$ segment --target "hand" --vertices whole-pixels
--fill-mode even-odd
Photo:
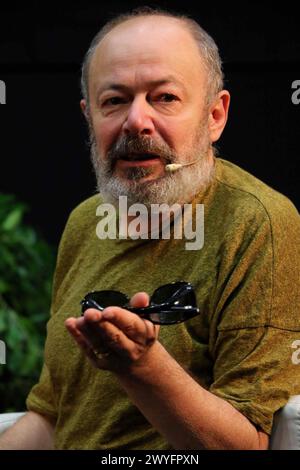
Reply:
[[[106,308],[101,312],[95,309],[87,309],[82,317],[76,318],[72,317],[65,320],[65,326],[95,367],[116,372],[122,370],[126,367],[143,364],[153,345],[158,337],[159,327],[148,320],[142,319],[137,315],[123,308],[111,306]],[[134,295],[130,302],[131,306],[136,307],[146,307],[149,303],[149,296],[145,293],[141,292]]]

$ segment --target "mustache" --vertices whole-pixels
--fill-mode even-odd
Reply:
[[[161,158],[167,162],[165,163],[172,163],[177,160],[177,156],[167,144],[163,142],[157,142],[151,137],[140,136],[123,136],[116,142],[112,145],[107,153],[107,161],[110,162],[111,167],[112,171],[115,165],[118,160],[124,157],[128,157],[132,154],[152,154]]]

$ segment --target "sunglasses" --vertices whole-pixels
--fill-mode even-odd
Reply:
[[[150,320],[153,324],[167,325],[180,323],[194,317],[200,313],[197,307],[196,296],[192,285],[188,282],[180,281],[161,286],[155,290],[150,299],[149,306],[138,308],[129,306],[130,299],[127,295],[118,291],[110,290],[96,291],[88,293],[81,302],[82,310],[82,316],[87,308],[95,308],[101,311],[110,306],[116,306],[124,308],[138,315],[142,318]]]

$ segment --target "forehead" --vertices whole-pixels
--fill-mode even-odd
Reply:
[[[95,87],[112,80],[129,81],[128,85],[138,85],[151,79],[162,80],[167,76],[173,76],[178,82],[182,82],[186,86],[196,86],[202,85],[205,79],[205,69],[200,56],[198,46],[188,30],[187,30],[178,19],[159,17],[144,17],[136,19],[129,20],[116,27],[105,36],[97,47],[91,60],[89,73],[90,81],[90,87]]]

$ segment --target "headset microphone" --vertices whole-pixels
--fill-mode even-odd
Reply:
[[[187,166],[192,165],[196,163],[201,159],[198,159],[191,162],[180,164],[175,164],[177,163],[171,164],[169,164],[165,165],[165,171],[171,173],[178,170],[179,169],[185,166]]]

